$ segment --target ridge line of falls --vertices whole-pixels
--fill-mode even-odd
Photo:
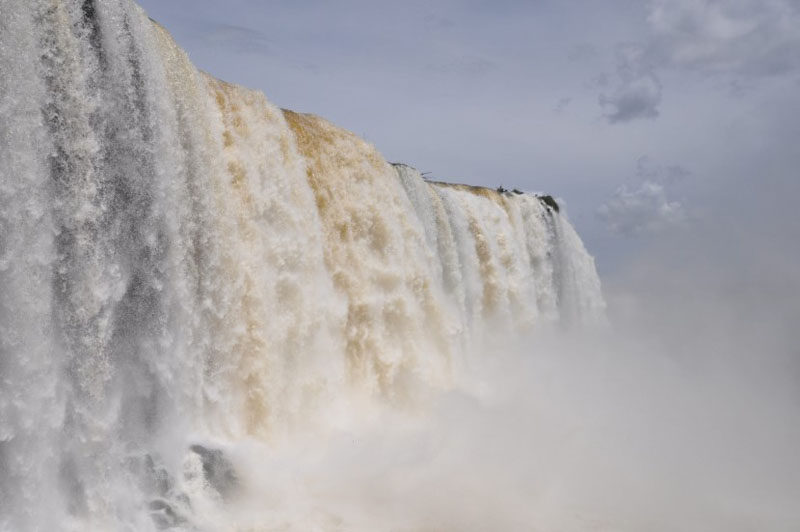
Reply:
[[[550,325],[602,321],[604,304],[593,262],[565,217],[535,197],[425,181],[413,167],[388,164],[373,146],[317,117],[279,110],[260,93],[218,81],[196,69],[167,33],[130,0],[0,0],[0,437],[0,531],[201,529],[203,501],[224,504],[238,476],[222,449],[240,440],[283,441],[296,431],[311,430],[324,411],[331,425],[356,413],[365,400],[407,405],[426,389],[455,387],[477,352],[499,334],[520,334]]]

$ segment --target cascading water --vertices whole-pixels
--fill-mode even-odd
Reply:
[[[601,321],[604,305],[593,263],[566,218],[534,196],[425,181],[413,167],[388,164],[371,145],[319,118],[276,109],[262,94],[218,81],[196,70],[167,34],[130,0],[0,0],[0,439],[0,530],[217,530],[205,507],[227,505],[244,486],[224,449],[241,441],[286,442],[298,431],[314,431],[323,411],[332,425],[372,400],[401,406],[412,402],[422,388],[453,388],[493,335],[522,333],[549,325]]]

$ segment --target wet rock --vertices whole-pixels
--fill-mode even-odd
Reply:
[[[156,464],[151,456],[147,455],[145,463],[146,476],[151,488],[157,493],[163,496],[167,494],[172,488],[172,482],[169,474],[166,469]]]
[[[146,493],[163,497],[167,496],[171,491],[173,487],[173,481],[168,471],[164,468],[159,459],[154,458],[150,453],[145,455],[131,456],[127,458],[127,465],[129,469],[139,480],[139,484],[142,490]]]
[[[232,494],[238,486],[239,482],[233,466],[230,461],[226,458],[221,450],[217,449],[211,449],[198,444],[190,446],[190,450],[200,457],[202,464],[204,476],[209,485],[224,497]]]
[[[187,520],[174,510],[172,506],[166,500],[158,499],[150,502],[148,506],[150,511],[151,517],[158,528],[163,529],[172,528],[187,521]]]

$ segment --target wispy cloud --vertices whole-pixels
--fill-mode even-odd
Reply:
[[[568,97],[564,97],[560,98],[554,107],[554,111],[559,114],[563,113],[567,108],[570,104],[574,98]]]
[[[599,102],[609,123],[629,122],[638,119],[655,119],[659,114],[658,106],[660,105],[662,97],[662,86],[655,74],[649,74],[622,82],[613,93],[600,95]]]
[[[690,0],[656,0],[652,4],[648,19],[652,34],[650,45],[652,54],[669,66],[699,70],[712,73],[753,77],[778,76],[797,72],[800,67],[800,3],[795,0],[712,0],[701,2]]]
[[[616,56],[617,65],[615,74],[612,78],[616,88],[610,93],[600,93],[599,102],[609,123],[627,122],[637,119],[655,119],[659,114],[658,108],[662,98],[662,85],[654,69],[649,63],[646,48],[638,44],[632,43],[618,45]]]
[[[783,77],[795,78],[800,72],[800,3],[796,0],[708,0],[701,2],[694,0],[653,0],[649,5],[647,17],[647,37],[639,42],[618,44],[615,73],[602,75],[614,88],[609,92],[602,92],[598,99],[606,119],[611,123],[629,122],[638,119],[653,119],[658,118],[663,89],[659,73],[669,70],[678,70],[716,79],[716,84],[732,95],[740,97],[744,90],[757,84],[760,79]]]
[[[567,55],[568,60],[574,62],[584,62],[596,58],[598,55],[598,51],[595,45],[587,43],[580,43],[570,48]]]

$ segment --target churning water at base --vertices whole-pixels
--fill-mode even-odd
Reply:
[[[373,405],[388,405],[407,414],[424,408],[429,392],[469,387],[481,358],[503,338],[520,338],[557,324],[568,326],[602,321],[604,306],[593,262],[564,216],[535,196],[427,182],[410,166],[388,164],[371,145],[319,118],[277,109],[259,93],[218,81],[195,69],[165,31],[129,0],[0,0],[0,485],[0,530],[207,530],[358,529],[358,524],[319,520],[307,526],[249,514],[257,500],[293,486],[286,453],[302,456],[305,442],[324,439],[360,419],[374,419]]]

